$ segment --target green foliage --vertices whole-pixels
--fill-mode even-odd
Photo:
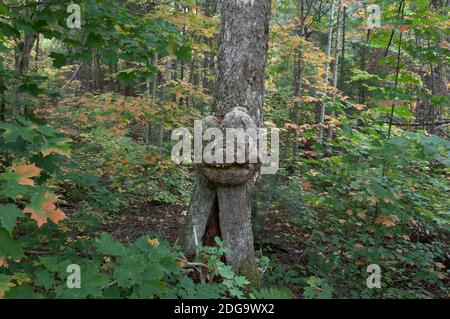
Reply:
[[[304,289],[304,297],[308,299],[331,299],[332,297],[332,289],[327,283],[323,282],[320,278],[314,277],[312,276],[305,281],[307,285]]]
[[[198,254],[200,260],[205,261],[206,265],[208,265],[208,272],[206,276],[209,282],[213,282],[216,277],[223,278],[222,284],[226,287],[225,291],[230,297],[239,298],[239,299],[244,298],[245,294],[244,288],[250,283],[245,277],[235,274],[231,267],[227,265],[221,260],[228,251],[224,246],[223,242],[218,238],[214,239],[219,247],[213,247],[203,246],[199,249]]]
[[[293,297],[292,292],[284,288],[264,288],[252,292],[250,295],[252,299],[293,299]]]

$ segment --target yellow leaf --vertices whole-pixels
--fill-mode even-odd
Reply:
[[[364,211],[360,211],[362,212],[358,212],[357,215],[359,218],[364,219],[366,218],[366,212]]]
[[[157,248],[161,245],[160,244],[158,240],[159,239],[148,239],[148,242],[152,247]]]
[[[358,266],[363,266],[364,265],[364,261],[362,260],[358,260],[354,263]]]

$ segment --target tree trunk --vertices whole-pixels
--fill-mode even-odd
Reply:
[[[264,93],[265,73],[268,46],[271,0],[244,1],[240,0],[221,1],[221,23],[220,48],[218,58],[218,74],[213,112],[216,117],[221,118],[235,107],[245,107],[257,125],[261,126],[263,117],[262,112]],[[185,250],[188,256],[195,255],[199,244],[210,244],[214,236],[221,236],[229,252],[226,256],[226,261],[234,270],[253,275],[256,273],[253,237],[251,225],[251,195],[254,182],[252,178],[242,185],[216,187],[200,174],[198,174],[182,239]]]
[[[330,61],[327,61],[325,77],[324,85],[325,84],[324,100],[322,103],[320,110],[320,126],[321,124],[320,130],[319,143],[323,145],[324,137],[324,129],[323,124],[324,126],[325,120],[326,107],[325,105],[328,93],[328,84],[330,69]],[[333,27],[334,19],[335,5],[334,0],[332,0],[330,12],[329,28],[328,33],[328,37],[327,56],[328,60],[331,56],[331,54],[333,35]]]

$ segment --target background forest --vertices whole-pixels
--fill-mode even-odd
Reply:
[[[72,1],[81,7],[81,27],[68,23],[70,1],[2,0],[0,10],[0,298],[449,298],[450,255],[449,242],[450,203],[449,198],[450,111],[448,93],[449,29],[448,0],[273,0],[264,110],[264,125],[281,131],[280,169],[278,174],[259,177],[253,200],[253,226],[260,275],[256,284],[223,262],[224,246],[219,239],[215,247],[200,247],[195,261],[188,261],[179,247],[179,232],[187,211],[195,175],[195,165],[176,165],[171,159],[171,130],[180,127],[192,127],[195,120],[211,114],[218,52],[219,12],[217,0],[134,0],[124,1],[88,0]],[[68,265],[80,265],[83,284],[79,290],[67,288]],[[369,289],[366,283],[369,264],[382,267],[381,288]],[[380,6],[381,26],[368,29],[368,5]]]

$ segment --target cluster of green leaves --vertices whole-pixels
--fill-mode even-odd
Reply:
[[[336,140],[332,144],[334,154],[328,154],[326,149],[317,149],[317,154],[323,154],[320,159],[315,159],[300,157],[297,169],[299,173],[288,178],[278,177],[273,197],[268,202],[275,203],[310,234],[305,244],[309,253],[306,269],[298,268],[298,277],[315,276],[331,287],[334,297],[423,297],[444,296],[448,294],[447,275],[445,265],[447,259],[449,215],[448,186],[447,179],[450,145],[448,141],[421,133],[413,133],[397,130],[394,138],[386,140],[386,127],[377,125],[361,127],[350,121],[342,120],[344,124],[338,131]],[[371,264],[378,264],[383,268],[382,290],[371,290],[366,287],[366,267]],[[258,200],[264,210],[268,203],[263,182],[262,189],[265,200]],[[266,182],[273,190],[274,178]],[[309,289],[305,294],[311,295],[313,290]]]
[[[209,271],[206,275],[208,282],[213,282],[217,278],[222,278],[222,284],[226,287],[226,291],[231,297],[238,298],[244,298],[245,294],[245,287],[250,283],[245,277],[237,275],[232,269],[232,267],[227,265],[222,261],[223,257],[228,251],[228,249],[224,247],[224,243],[218,238],[216,238],[217,247],[202,246],[198,252],[198,256],[199,260],[203,260],[208,266]]]
[[[0,290],[5,298],[62,298],[67,299],[90,298],[140,298],[144,299],[165,298],[213,299],[234,297],[243,298],[247,295],[246,287],[248,282],[244,277],[236,275],[231,269],[220,261],[226,251],[220,242],[219,248],[201,248],[197,262],[191,265],[203,265],[201,272],[207,279],[204,283],[195,283],[186,272],[189,266],[182,254],[166,242],[144,236],[132,243],[124,244],[116,240],[109,233],[102,233],[98,238],[89,240],[77,240],[64,236],[64,240],[54,238],[57,245],[51,248],[59,246],[60,252],[57,256],[49,250],[48,254],[34,259],[32,263],[23,258],[21,263],[13,261],[8,263],[6,273],[0,269]],[[72,264],[80,267],[80,288],[72,288],[67,284],[73,280],[70,268]],[[59,231],[53,228],[54,233]]]

